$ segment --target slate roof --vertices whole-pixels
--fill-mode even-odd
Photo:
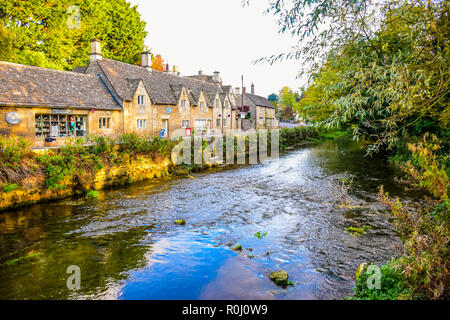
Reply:
[[[0,106],[11,106],[46,107],[59,108],[93,109],[115,110],[121,108],[113,99],[102,82],[97,76],[56,70],[22,65],[0,61]]]
[[[261,96],[260,96],[253,94],[245,93],[244,96],[244,105],[251,106],[249,107],[255,106],[259,106],[271,108],[275,109],[275,107],[271,104],[269,100]],[[239,107],[241,103],[241,96],[238,96],[237,102],[238,101],[239,103]]]
[[[131,101],[135,93],[133,86],[130,86],[127,79],[142,79],[143,82],[152,101],[157,104],[165,104],[174,105],[178,103],[179,96],[183,85],[189,93],[189,98],[194,105],[198,104],[198,99],[202,90],[206,97],[208,106],[213,106],[213,100],[217,92],[221,90],[218,85],[187,77],[182,77],[168,73],[156,71],[151,72],[140,66],[132,65],[113,60],[105,59],[90,63],[86,70],[86,73],[97,73],[95,63],[99,66],[119,96],[124,100]]]

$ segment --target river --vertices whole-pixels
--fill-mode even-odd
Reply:
[[[401,242],[396,236],[389,217],[376,200],[380,184],[393,195],[408,200],[408,195],[392,180],[400,173],[380,159],[365,158],[358,144],[343,138],[293,150],[281,156],[279,160],[252,166],[242,166],[223,170],[198,173],[190,177],[147,182],[101,192],[98,199],[71,198],[56,202],[41,204],[0,213],[0,299],[341,299],[352,294],[354,271],[360,263],[370,261],[381,264],[398,255]],[[67,289],[67,268],[73,264],[81,269],[81,288],[77,292]],[[294,285],[284,288],[277,287],[267,276],[276,270],[287,270]],[[349,226],[359,227],[370,226],[363,235],[356,237],[346,231]],[[347,192],[340,186],[343,179],[354,180]],[[244,248],[241,253],[231,250],[237,242]],[[177,219],[187,220],[185,227],[174,224]],[[254,236],[260,230],[261,238]]]

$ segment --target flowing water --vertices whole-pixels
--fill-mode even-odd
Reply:
[[[391,195],[408,198],[393,181],[398,172],[379,159],[365,158],[358,145],[344,138],[290,151],[278,160],[264,164],[196,174],[191,178],[151,181],[102,192],[97,200],[74,198],[0,213],[0,299],[341,299],[351,294],[355,269],[362,262],[371,261],[382,264],[398,254],[399,241],[386,213],[377,202],[378,187],[382,184]],[[295,284],[281,289],[269,280],[267,275],[276,270],[286,270]],[[67,268],[74,265],[81,269],[81,289],[73,292],[67,288]],[[370,226],[364,235],[356,237],[345,231],[350,226],[359,227]],[[343,179],[354,180],[348,192],[340,186]],[[237,253],[231,249],[238,242],[245,249]],[[180,226],[173,222],[185,218],[186,226]],[[253,236],[259,231],[267,236],[260,238]]]

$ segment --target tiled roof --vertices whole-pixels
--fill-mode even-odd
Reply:
[[[49,69],[3,62],[0,61],[0,106],[38,106],[60,108],[89,108],[111,110],[122,109],[113,99],[102,82],[97,76]]]
[[[192,92],[189,96],[192,104],[192,99],[196,100],[193,104],[197,104],[202,89],[207,99],[208,106],[212,106],[212,100],[220,89],[218,85],[191,78],[182,77],[168,73],[153,70],[152,73],[142,67],[108,59],[104,59],[90,64],[85,72],[90,73],[94,73],[98,71],[94,64],[98,64],[117,93],[123,100],[132,100],[134,93],[128,84],[127,79],[142,79],[143,82],[152,101],[157,104],[169,104],[173,105],[178,103],[179,96],[175,96],[181,92],[181,87],[184,86],[188,92]]]

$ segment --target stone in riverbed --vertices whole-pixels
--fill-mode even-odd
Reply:
[[[272,272],[269,276],[270,279],[276,284],[282,286],[286,286],[290,284],[289,278],[289,274],[287,272],[283,271],[275,271],[277,272]]]
[[[174,222],[177,224],[180,225],[186,225],[186,221],[184,220],[178,220]]]
[[[237,251],[242,251],[243,249],[242,245],[238,244],[235,244],[232,248],[232,250]]]

